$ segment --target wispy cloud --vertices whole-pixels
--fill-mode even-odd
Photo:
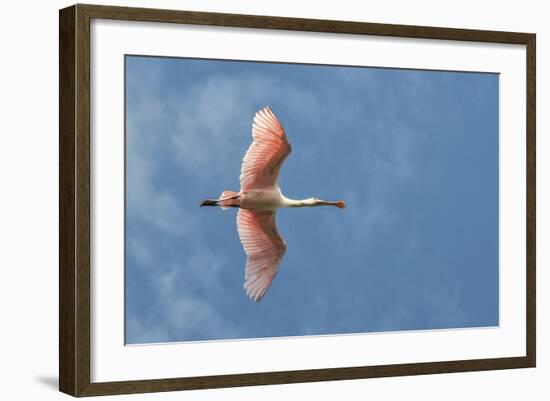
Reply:
[[[155,295],[152,302],[147,309],[147,313],[132,314],[127,317],[128,327],[128,332],[127,342],[132,343],[164,342],[194,339],[214,338],[221,333],[230,337],[238,337],[240,332],[236,326],[208,302],[209,294],[223,296],[225,289],[218,274],[224,263],[206,248],[202,247],[196,249],[189,259],[176,262],[167,267],[159,269],[158,264],[149,262],[142,264],[140,268],[148,270],[148,277],[154,277],[152,284]]]
[[[318,99],[314,94],[290,85],[284,81],[246,74],[226,76],[214,75],[194,84],[184,93],[171,100],[176,106],[175,124],[170,136],[170,140],[174,147],[176,158],[184,169],[207,169],[218,177],[235,182],[239,171],[227,170],[228,165],[239,166],[244,151],[250,142],[251,123],[254,112],[268,104],[272,105],[285,104],[285,109],[297,109],[302,113],[315,109]]]

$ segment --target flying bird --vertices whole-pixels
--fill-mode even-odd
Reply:
[[[276,274],[286,250],[286,243],[277,229],[275,217],[278,208],[289,208],[327,206],[334,206],[342,209],[346,204],[342,201],[326,201],[315,198],[296,200],[286,198],[280,190],[278,180],[281,166],[291,152],[291,146],[287,139],[284,129],[268,105],[254,115],[252,126],[252,134],[253,140],[242,161],[240,179],[240,192],[224,190],[219,198],[203,200],[199,206],[218,206],[225,210],[232,207],[239,208],[237,216],[237,228],[241,243],[247,255],[244,288],[247,296],[258,303],[264,297]]]

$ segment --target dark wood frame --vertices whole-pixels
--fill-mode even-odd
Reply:
[[[59,16],[60,99],[59,108],[60,139],[59,196],[59,258],[59,390],[74,396],[85,396],[272,384],[442,373],[532,367],[536,366],[536,268],[535,264],[536,200],[536,151],[535,147],[536,93],[536,34],[365,23],[357,22],[321,20],[150,9],[87,5],[78,4],[61,10]],[[501,358],[307,370],[271,372],[180,378],[91,383],[90,378],[90,49],[90,22],[91,18],[177,23],[203,25],[371,35],[401,37],[518,44],[526,46],[527,111],[526,128],[527,157],[526,294],[526,356]]]

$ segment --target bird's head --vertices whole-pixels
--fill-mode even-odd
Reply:
[[[339,208],[340,209],[344,209],[346,206],[345,202],[341,200],[335,202],[335,206]]]
[[[331,206],[335,206],[341,209],[345,208],[346,206],[344,201],[327,201],[315,198],[309,198],[305,200],[305,204],[308,206],[324,206],[326,205]]]

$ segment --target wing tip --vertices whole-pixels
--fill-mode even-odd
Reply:
[[[257,111],[256,111],[255,115],[255,119],[257,117],[263,118],[268,117],[277,119],[271,107],[272,106],[266,105],[264,107]]]
[[[247,296],[253,301],[258,304],[262,300],[265,293],[260,295],[260,294],[255,295],[251,294]]]
[[[254,293],[246,287],[246,283],[245,281],[244,290],[245,288],[245,293],[248,298],[256,303],[259,303],[262,299],[266,292],[265,290],[263,293],[262,295],[262,291],[256,291],[256,293]]]
[[[259,303],[267,293],[271,283],[270,281],[267,287],[262,286],[254,288],[247,286],[252,282],[248,279],[247,274],[247,272],[245,272],[245,281],[243,285],[243,288],[247,297],[253,301],[257,303]],[[253,280],[251,281],[255,281],[257,280]]]

